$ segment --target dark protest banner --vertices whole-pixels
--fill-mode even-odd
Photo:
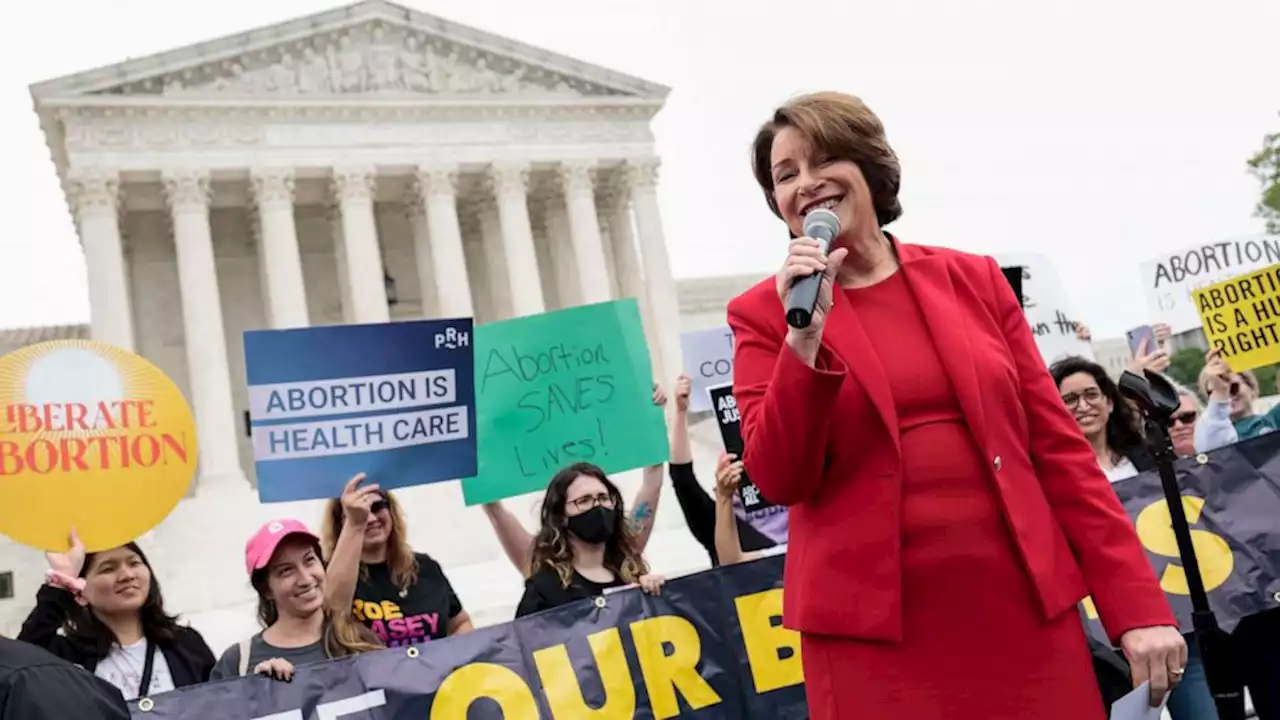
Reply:
[[[577,603],[454,638],[299,668],[290,684],[252,676],[182,689],[131,703],[133,720],[340,720],[347,716],[369,720],[537,720],[570,719],[583,717],[796,720],[807,718],[798,634],[781,626],[783,557],[772,557],[672,580],[656,598],[631,590]]]
[[[479,467],[474,477],[461,476],[464,498],[469,506],[545,489],[553,474],[576,462],[592,462],[612,474],[666,461],[670,457],[663,410],[653,404],[653,375],[637,302],[629,299],[583,306],[481,325],[476,328],[475,357]]]
[[[732,390],[732,385],[728,384],[706,389],[726,451],[741,458],[744,450],[744,445],[741,435],[739,411]],[[742,503],[744,511],[749,513],[765,511],[775,506],[772,502],[765,498],[756,485],[749,478],[744,468],[738,490],[739,499]]]
[[[365,471],[385,490],[475,475],[477,464],[476,420],[470,318],[378,324],[351,325],[245,332],[244,339],[252,436],[259,495],[263,503],[339,497],[348,478]]]
[[[1178,462],[1178,483],[1210,604],[1223,628],[1230,631],[1244,617],[1280,606],[1280,489],[1280,433],[1272,433]],[[1184,634],[1193,630],[1186,572],[1181,562],[1158,472],[1150,471],[1112,485],[1131,517]],[[1104,638],[1094,606],[1086,599],[1085,612],[1097,637]]]

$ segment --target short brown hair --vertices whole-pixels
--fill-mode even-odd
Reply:
[[[868,184],[879,225],[883,227],[901,216],[902,208],[898,198],[901,175],[899,160],[887,141],[883,125],[878,117],[858,97],[836,92],[820,92],[797,97],[776,109],[771,119],[762,126],[756,136],[752,150],[753,170],[771,210],[781,218],[774,196],[774,186],[771,168],[772,145],[777,132],[786,127],[794,127],[821,151],[852,161],[859,167]]]

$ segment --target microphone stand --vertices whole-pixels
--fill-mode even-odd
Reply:
[[[1192,622],[1206,677],[1220,720],[1246,720],[1242,680],[1227,638],[1220,630],[1215,614],[1210,607],[1185,511],[1174,465],[1176,456],[1168,428],[1180,402],[1176,392],[1163,376],[1146,369],[1145,379],[1126,371],[1120,378],[1121,393],[1138,407],[1143,420],[1145,438],[1156,460],[1163,491],[1170,514],[1172,527],[1188,583]]]

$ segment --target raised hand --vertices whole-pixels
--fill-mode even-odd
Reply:
[[[738,489],[743,472],[743,464],[736,455],[721,453],[717,460],[716,471],[716,483],[717,495],[724,499],[731,499]]]
[[[345,487],[340,500],[343,510],[345,522],[355,528],[363,530],[367,523],[374,503],[381,499],[378,484],[371,484],[361,487],[361,483],[367,478],[363,472],[351,478]]]
[[[1221,355],[1221,350],[1216,348],[1206,352],[1204,369],[1207,388],[1212,397],[1219,400],[1226,400],[1230,398],[1230,379],[1233,373]]]
[[[658,384],[654,382],[653,387],[653,397],[652,395],[653,404],[663,408],[667,405],[668,398],[662,387]]]
[[[678,411],[685,412],[689,409],[691,390],[691,380],[688,375],[681,374],[677,379],[675,386],[676,407]]]
[[[69,550],[64,553],[45,552],[46,557],[51,570],[62,574],[71,579],[77,578],[83,568],[86,556],[85,547],[78,537],[74,527],[69,534]]]

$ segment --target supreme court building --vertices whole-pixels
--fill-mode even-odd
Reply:
[[[321,502],[260,505],[252,488],[252,448],[244,423],[248,403],[241,335],[246,330],[468,316],[480,323],[624,297],[639,298],[656,378],[673,379],[680,371],[681,294],[673,281],[655,188],[659,169],[650,123],[668,95],[668,88],[379,0],[370,1],[31,86],[35,107],[81,240],[88,270],[91,337],[136,351],[174,379],[194,408],[201,452],[199,474],[191,495],[142,543],[164,584],[167,607],[197,625],[217,652],[253,629],[253,597],[243,573],[243,542],[266,518],[297,517],[319,531]],[[457,482],[397,490],[409,518],[410,541],[440,560],[477,624],[508,620],[522,586],[479,508],[464,508]],[[29,610],[45,566],[41,553],[0,540],[0,576],[9,575],[10,598],[0,596],[0,630],[14,631]],[[705,565],[705,554],[685,529],[675,498],[667,490],[648,554],[656,570],[671,574]],[[688,296],[694,327],[723,323],[723,303],[755,278],[701,280]],[[704,426],[695,435],[695,454],[709,481],[720,438]],[[528,527],[533,525],[528,497],[507,502]],[[73,327],[28,333],[30,340],[83,334]],[[619,478],[629,499],[639,472]]]
[[[33,85],[36,107],[88,261],[92,338],[137,351],[171,375],[192,402],[200,435],[202,484],[241,480],[252,472],[252,452],[241,417],[247,406],[241,337],[244,330],[471,315],[479,323],[623,297],[640,298],[657,376],[679,372],[678,309],[655,189],[659,167],[649,123],[663,105],[668,88],[375,0],[258,30]]]

